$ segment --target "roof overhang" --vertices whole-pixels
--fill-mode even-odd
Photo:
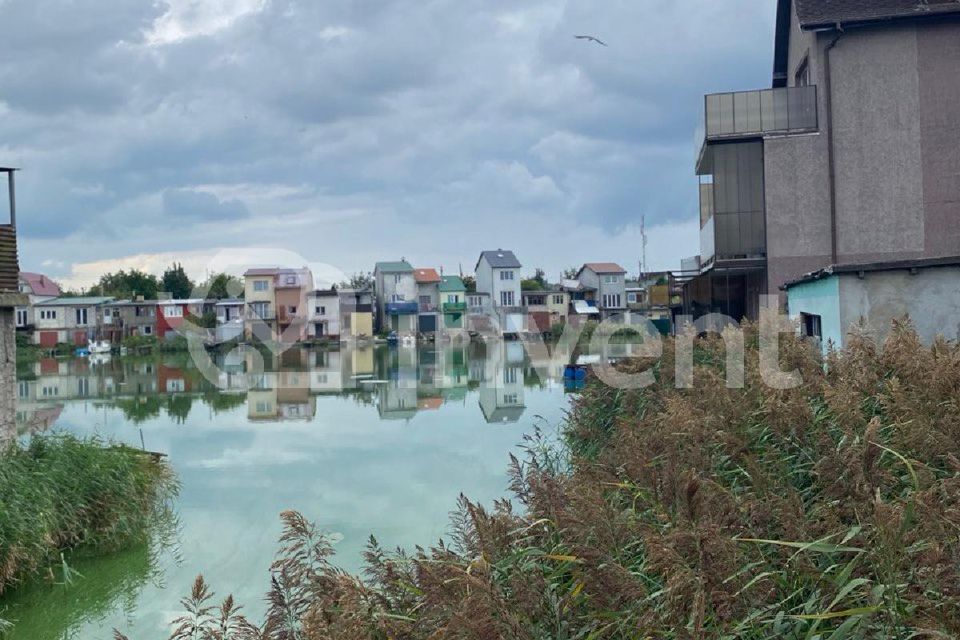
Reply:
[[[854,263],[830,266],[820,270],[808,273],[781,286],[781,290],[785,291],[794,286],[812,282],[837,275],[854,274],[862,277],[867,273],[871,273],[902,270],[917,272],[924,269],[939,268],[960,267],[960,256],[948,256],[948,257],[908,260],[882,261],[867,263]]]

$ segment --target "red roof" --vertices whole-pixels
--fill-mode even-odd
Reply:
[[[56,297],[61,295],[61,290],[58,284],[42,274],[21,271],[20,276],[28,285],[31,288],[33,295],[44,296],[51,296]]]
[[[616,263],[605,262],[607,263],[600,262],[598,263],[585,263],[583,268],[588,268],[598,274],[621,274],[626,273],[626,270]]]
[[[415,282],[424,284],[433,283],[438,283],[442,280],[439,274],[434,268],[427,268],[423,269],[415,269]]]

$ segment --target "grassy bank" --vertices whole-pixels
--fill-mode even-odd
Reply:
[[[0,454],[0,595],[23,581],[43,575],[54,564],[60,562],[62,551],[71,550],[99,553],[113,551],[146,541],[152,528],[164,514],[176,489],[176,484],[168,467],[133,449],[110,446],[95,440],[82,440],[66,435],[32,437],[28,445],[12,444]]]
[[[293,512],[283,514],[285,530],[269,584],[269,616],[262,627],[253,627],[239,615],[230,597],[220,608],[202,579],[195,584],[175,637],[224,639],[437,638],[560,640],[671,638],[762,639],[955,638],[960,631],[960,346],[943,343],[924,349],[908,327],[900,326],[882,347],[861,338],[825,364],[809,345],[792,339],[781,343],[781,369],[801,372],[802,386],[778,391],[762,383],[754,337],[748,334],[744,389],[727,389],[723,375],[724,352],[719,340],[704,340],[697,348],[694,389],[675,389],[673,345],[667,343],[654,386],[634,391],[614,390],[592,380],[571,411],[563,448],[529,439],[524,459],[512,461],[512,489],[523,513],[504,500],[487,509],[463,499],[454,515],[450,543],[408,553],[387,553],[371,539],[364,578],[346,575],[331,564],[332,545],[322,532]],[[644,371],[651,363],[627,362],[626,371]]]

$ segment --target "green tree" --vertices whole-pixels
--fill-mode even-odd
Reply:
[[[474,276],[463,276],[461,279],[465,286],[467,292],[476,292],[476,280]]]
[[[566,269],[563,272],[563,279],[576,279],[577,275],[579,271],[579,268],[574,266]]]
[[[224,273],[221,273],[212,275],[202,284],[198,288],[202,295],[206,299],[214,299],[219,300],[235,298],[242,298],[244,293],[244,284],[240,279],[232,275]]]
[[[181,265],[183,264],[175,263],[164,272],[161,280],[161,284],[163,291],[170,294],[175,299],[185,299],[190,298],[194,289],[194,284]]]
[[[353,289],[359,289],[372,288],[374,284],[373,274],[369,272],[357,272],[339,284],[340,288]]]
[[[536,268],[533,276],[521,280],[521,290],[526,291],[536,291],[545,290],[547,287],[547,283],[544,269]]]
[[[143,296],[144,299],[156,299],[160,286],[160,282],[156,276],[132,268],[129,272],[122,270],[118,272],[104,274],[100,279],[89,291],[89,295],[111,296],[120,299],[133,299],[138,296]]]

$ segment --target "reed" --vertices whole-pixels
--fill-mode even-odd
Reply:
[[[640,391],[616,391],[591,382],[570,412],[564,447],[558,451],[534,436],[511,466],[514,501],[498,501],[489,510],[463,498],[454,514],[451,540],[424,550],[387,552],[371,539],[364,578],[346,575],[331,562],[332,547],[320,531],[294,512],[284,513],[285,533],[270,578],[268,619],[258,628],[241,619],[231,598],[214,610],[208,588],[200,579],[174,637],[228,640],[439,638],[551,640],[630,639],[735,639],[956,638],[960,630],[960,346],[944,342],[923,348],[907,323],[898,323],[883,345],[859,335],[845,352],[830,355],[825,362],[807,343],[790,339],[781,347],[783,369],[799,368],[805,384],[792,390],[771,390],[762,384],[754,338],[749,335],[745,388],[727,390],[722,377],[723,347],[718,339],[701,340],[693,390],[677,390],[672,382],[672,345],[667,346],[656,386]],[[646,368],[645,363],[625,363],[625,369]]]
[[[114,551],[146,541],[157,522],[168,515],[171,502],[177,490],[177,484],[168,466],[135,449],[108,444],[96,439],[81,439],[67,435],[37,435],[24,444],[13,443],[0,453],[0,594],[28,579],[37,577],[62,560],[62,553],[72,549],[98,553]]]

